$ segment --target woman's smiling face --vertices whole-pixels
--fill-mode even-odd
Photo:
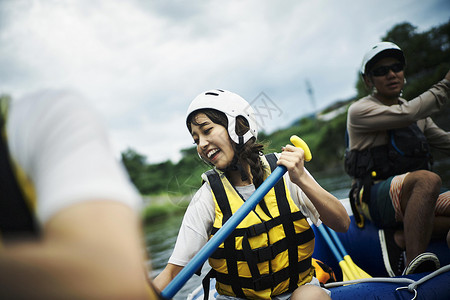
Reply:
[[[197,152],[205,161],[209,162],[219,169],[224,169],[231,163],[235,153],[232,147],[230,138],[227,130],[224,126],[214,123],[205,113],[199,113],[193,117],[194,123],[191,123],[191,134],[197,146]]]

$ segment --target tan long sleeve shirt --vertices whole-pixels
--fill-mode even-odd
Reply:
[[[447,132],[437,126],[430,117],[431,114],[439,111],[448,100],[450,95],[450,82],[444,79],[419,96],[409,101],[400,98],[400,103],[395,105],[387,106],[372,96],[367,96],[357,101],[351,105],[348,111],[347,124],[347,128],[349,136],[349,146],[350,150],[360,150],[386,144],[388,143],[388,137],[387,130],[406,127],[415,121],[425,135],[431,147],[438,149],[449,155],[450,155],[450,132]]]

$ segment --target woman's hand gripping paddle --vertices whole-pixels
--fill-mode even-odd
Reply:
[[[161,296],[166,299],[171,299],[183,286],[189,279],[203,264],[208,258],[225,240],[231,233],[256,206],[281,178],[287,171],[286,167],[279,165],[258,188],[228,220],[204,246],[178,274],[167,286],[162,292]],[[303,140],[294,135],[290,139],[290,140],[294,146],[302,148],[304,152],[304,157],[305,161],[311,160],[312,156],[309,148]]]
[[[295,135],[292,135],[290,139],[291,142],[295,147],[300,148],[304,151],[304,159],[307,163],[308,162],[312,159],[312,155],[310,150],[307,144],[302,139]]]

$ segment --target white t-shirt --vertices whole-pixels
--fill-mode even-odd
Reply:
[[[37,200],[37,208],[36,215],[39,223],[43,224],[54,214],[70,205],[83,201],[96,200],[104,200],[117,201],[124,203],[136,211],[140,209],[142,201],[135,188],[131,183],[122,165],[114,157],[105,128],[99,117],[85,101],[77,94],[61,91],[42,91],[19,99],[13,99],[8,113],[7,126],[8,144],[12,158],[23,170],[32,182],[36,192]]]
[[[173,252],[168,262],[180,266],[185,266],[207,242],[211,232],[215,217],[215,206],[209,183],[204,183],[194,196],[189,205],[184,216],[182,223]],[[320,216],[313,204],[299,187],[290,180],[288,173],[283,176],[286,183],[294,203],[298,206],[301,212],[317,226],[321,224]],[[255,186],[252,184],[245,186],[237,186],[235,187],[246,201],[251,196],[255,190]],[[305,169],[308,175],[312,177],[309,172]]]

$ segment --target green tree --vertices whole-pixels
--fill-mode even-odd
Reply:
[[[407,80],[403,96],[406,99],[411,99],[421,94],[434,84],[443,78],[450,67],[450,19],[447,23],[422,33],[417,33],[417,28],[409,23],[401,23],[389,30],[381,40],[394,42],[404,50],[407,61],[407,66],[405,72]],[[282,146],[287,144],[291,135],[296,134],[306,141],[311,149],[313,156],[313,161],[308,164],[308,169],[313,172],[319,172],[337,169],[343,169],[343,156],[345,149],[346,109],[329,121],[308,117],[300,119],[291,126],[269,134],[261,133],[258,138],[265,146],[265,152],[279,152]],[[131,149],[127,149],[122,155],[122,160],[130,175],[131,179],[142,194],[155,194],[164,193],[180,195],[191,193],[201,186],[201,174],[211,167],[200,161],[195,146],[181,150],[182,159],[175,164],[170,161],[154,164],[146,164],[146,157]],[[334,111],[341,107],[347,107],[355,100],[365,96],[369,93],[364,84],[358,71],[356,73],[356,96],[344,101],[338,101],[323,111]],[[441,111],[433,116],[433,120],[442,128],[450,131],[450,105],[446,105]],[[439,153],[432,153],[436,159],[440,158]]]
[[[146,157],[136,152],[135,150],[129,148],[121,153],[122,162],[128,173],[131,180],[135,185],[139,191],[139,192],[143,193],[143,186],[145,183],[143,178],[147,172],[147,168]]]
[[[407,100],[415,97],[426,91],[429,87],[443,78],[450,67],[450,21],[440,26],[435,27],[426,32],[418,33],[417,28],[409,23],[402,23],[395,26],[380,39],[383,41],[390,41],[395,43],[404,51],[406,59],[406,64],[405,75],[407,79],[403,96]],[[363,97],[369,92],[366,88],[361,76],[358,73],[358,79],[356,84],[357,94],[357,98]]]

